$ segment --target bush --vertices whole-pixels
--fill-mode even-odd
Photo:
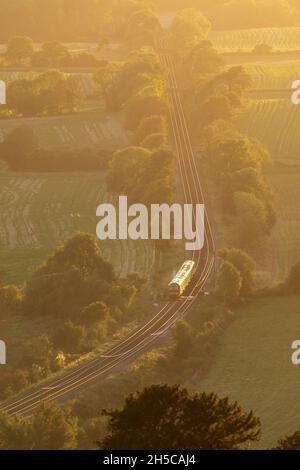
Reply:
[[[267,44],[257,44],[254,48],[252,52],[255,54],[270,54],[272,52],[273,48],[273,47]]]

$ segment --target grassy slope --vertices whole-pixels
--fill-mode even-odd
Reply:
[[[195,385],[196,389],[202,391],[214,391],[223,396],[228,395],[232,400],[236,400],[247,410],[253,409],[256,415],[260,417],[262,421],[263,437],[256,447],[265,448],[274,445],[279,438],[300,429],[299,419],[300,411],[299,391],[300,375],[300,368],[291,364],[291,343],[300,337],[300,297],[291,297],[260,300],[247,307],[242,308],[237,313],[237,318],[224,334],[213,368],[205,380]]]
[[[97,221],[95,214],[97,206],[102,202],[112,202],[112,196],[106,193],[104,179],[101,174],[78,173],[72,174],[24,174],[0,173],[0,270],[8,281],[21,282],[28,278],[35,267],[41,263],[57,244],[75,231],[80,230],[95,233]],[[113,262],[116,270],[122,274],[138,271],[143,273],[149,272],[154,261],[153,245],[146,241],[134,242],[128,241],[109,241],[101,243],[105,257]]]

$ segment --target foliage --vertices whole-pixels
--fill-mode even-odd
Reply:
[[[168,142],[168,138],[166,134],[159,133],[155,133],[147,136],[141,143],[142,147],[146,148],[153,151],[157,149],[166,147]]]
[[[52,70],[41,74],[34,74],[29,78],[23,78],[9,83],[7,93],[7,99],[8,107],[15,113],[25,116],[48,115],[52,115],[74,111],[76,104],[81,96],[81,89],[78,81],[72,77],[56,70]]]
[[[175,18],[172,25],[171,32],[172,37],[171,38],[172,44],[175,49],[179,50],[191,47],[198,43],[201,40],[206,38],[211,29],[211,25],[208,19],[198,10],[190,8],[192,9],[185,9],[180,11]]]
[[[68,450],[76,448],[78,436],[78,428],[77,419],[71,413],[69,407],[61,407],[56,404],[42,406],[32,417],[25,417],[18,415],[11,417],[4,414],[0,414],[0,448],[4,450]]]
[[[132,52],[128,57],[127,61],[123,62],[110,62],[100,69],[95,76],[95,80],[98,84],[108,109],[115,111],[120,110],[123,105],[131,98],[136,97],[141,90],[157,82],[157,80],[161,82],[161,68],[159,59],[153,49],[149,48],[144,48]]]
[[[294,434],[287,436],[284,438],[279,440],[277,445],[273,450],[289,451],[294,450],[300,450],[300,431],[296,431]]]
[[[32,128],[24,126],[13,130],[6,135],[3,141],[0,145],[0,151],[3,156],[3,160],[7,162],[10,168],[15,171],[57,172],[98,171],[103,171],[107,169],[109,160],[112,152],[93,148],[75,148],[65,146],[51,149],[41,148],[37,137]]]
[[[118,194],[126,194],[130,201],[134,202],[138,201],[147,205],[153,203],[168,203],[172,202],[174,193],[174,182],[175,160],[174,155],[168,151],[163,149],[157,150],[152,153],[148,150],[140,147],[129,147],[117,152],[116,152],[111,161],[107,178],[109,190]]]
[[[249,442],[258,440],[260,432],[260,424],[259,419],[255,418],[252,412],[246,414],[236,402],[231,404],[228,398],[221,399],[213,393],[209,394],[204,393],[200,394],[189,395],[186,389],[182,389],[177,386],[155,385],[127,398],[123,409],[103,412],[109,419],[108,434],[100,444],[101,449],[135,450],[142,449],[156,450],[163,449],[172,449],[229,450],[237,449]]]
[[[8,63],[14,65],[19,63],[23,63],[27,60],[32,58],[34,51],[34,44],[31,38],[27,37],[20,36],[16,36],[11,38],[8,42],[7,49],[5,56]]]
[[[254,260],[245,252],[240,249],[233,248],[229,249],[223,249],[219,251],[219,256],[225,261],[227,261],[234,265],[239,272],[242,278],[242,284],[240,294],[247,297],[253,293],[256,286],[256,264]]]
[[[8,315],[15,314],[19,311],[23,296],[21,290],[17,286],[13,285],[6,285],[4,286],[0,286],[0,319],[7,317]]]
[[[242,283],[242,279],[241,275],[239,271],[231,262],[225,261],[222,266],[219,273],[217,283],[217,295],[220,299],[225,304],[230,306],[235,304],[239,298],[241,291]]]
[[[286,283],[286,287],[289,293],[294,294],[299,294],[300,292],[300,262],[296,263],[291,270],[290,274]]]
[[[167,127],[166,118],[161,115],[151,115],[142,119],[135,133],[135,141],[137,145],[141,145],[141,144],[149,135],[158,134],[162,134],[167,135]]]

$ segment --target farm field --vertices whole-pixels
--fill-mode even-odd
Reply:
[[[287,163],[300,163],[300,107],[293,105],[289,98],[283,99],[271,99],[251,100],[246,110],[239,116],[237,124],[239,129],[253,137],[258,138],[270,151],[273,159]]]
[[[39,142],[42,147],[52,147],[64,145],[75,146],[80,148],[86,146],[98,145],[104,148],[110,149],[115,149],[126,145],[128,140],[127,134],[117,116],[105,114],[101,111],[87,111],[69,115],[50,117],[11,119],[0,120],[0,142],[7,133],[18,127],[26,125],[32,127],[39,139]]]
[[[300,168],[290,169],[279,168],[268,175],[268,181],[274,193],[277,222],[270,237],[268,237],[263,247],[257,267],[259,276],[270,285],[284,281],[287,277],[293,265],[300,260],[300,221],[299,217],[300,211],[300,194],[299,190],[300,182]]]
[[[268,90],[287,90],[291,91],[291,86],[294,81],[300,78],[300,59],[295,60],[290,60],[277,62],[277,61],[258,62],[252,63],[241,63],[246,70],[251,76],[254,82],[254,88]]]
[[[79,173],[75,174],[23,174],[0,173],[0,267],[1,275],[6,281],[21,283],[28,279],[34,269],[51,253],[58,244],[77,230],[95,233],[97,220],[95,215],[97,206],[102,202],[113,202],[113,197],[105,191],[104,177],[100,174]],[[155,260],[155,251],[151,242],[143,241],[106,241],[101,243],[104,256],[113,263],[116,272],[122,275],[132,272],[150,273]]]
[[[219,31],[212,32],[209,38],[217,49],[221,52],[248,51],[253,49],[257,44],[267,44],[273,47],[274,49],[282,51],[289,50],[300,50],[300,27],[286,27],[284,28],[263,28],[239,30]]]
[[[215,392],[221,396],[228,396],[232,401],[237,400],[245,410],[253,410],[256,416],[261,418],[263,435],[259,443],[253,444],[251,448],[269,448],[275,445],[278,439],[294,432],[300,429],[299,421],[300,405],[299,396],[300,368],[291,364],[291,343],[300,337],[300,297],[294,297],[267,299],[258,300],[236,312],[236,318],[222,336],[214,364],[207,377],[192,386],[198,391]]]

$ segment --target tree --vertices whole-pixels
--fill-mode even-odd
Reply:
[[[73,417],[69,408],[65,406],[61,407],[56,404],[47,404],[38,409],[34,416],[26,417],[18,415],[14,416],[8,416],[3,413],[0,416],[0,449],[7,450],[68,450],[75,449],[77,445],[78,431],[78,426],[77,419]]]
[[[252,52],[255,54],[263,54],[261,55],[270,54],[272,52],[273,48],[271,45],[265,44],[257,44],[254,48]]]
[[[152,115],[146,117],[142,119],[135,133],[136,144],[139,145],[150,135],[155,134],[162,134],[167,135],[167,125],[165,116],[159,115]]]
[[[200,109],[201,113],[201,122],[202,126],[211,124],[214,120],[231,120],[234,115],[234,110],[231,105],[230,99],[225,95],[221,95],[217,96],[212,96],[206,100],[205,100]]]
[[[77,418],[71,415],[71,410],[66,406],[62,407],[56,404],[51,404],[42,407],[37,411],[32,420],[31,438],[33,443],[33,448],[45,450],[68,450],[75,449],[77,444],[78,428]]]
[[[14,285],[7,285],[0,288],[0,319],[8,316],[9,315],[17,313],[20,307],[22,302],[23,296],[22,292]]]
[[[207,18],[199,11],[195,9],[191,8],[182,10],[178,13],[173,22],[171,29],[172,39],[172,43],[175,49],[180,50],[194,46],[200,41],[206,38],[209,33],[211,28],[211,24]]]
[[[167,146],[168,139],[166,134],[159,133],[156,133],[149,135],[142,141],[141,146],[151,150],[155,150],[161,148],[163,148]]]
[[[87,233],[79,232],[68,238],[62,245],[57,248],[53,255],[50,256],[42,266],[38,268],[33,277],[35,277],[62,272],[74,267],[78,269],[81,274],[85,277],[91,276],[95,272],[99,274],[99,276],[108,282],[111,282],[115,277],[112,265],[104,260],[102,256],[98,241],[95,236]]]
[[[130,45],[128,46],[136,48],[147,45],[154,45],[162,30],[159,20],[158,15],[149,8],[141,8],[141,9],[131,14],[126,25],[124,36],[125,41]]]
[[[147,163],[151,156],[150,150],[139,147],[129,147],[118,151],[114,155],[109,166],[109,171],[107,175],[108,189],[112,192],[119,194],[127,194],[129,198],[133,190],[143,174],[144,174]]]
[[[245,413],[237,403],[230,403],[228,398],[220,399],[217,395],[204,393],[189,395],[188,391],[177,386],[159,385],[154,385],[126,398],[123,409],[103,412],[108,419],[108,434],[99,445],[101,449],[136,450],[142,449],[155,450],[165,449],[174,450],[180,449],[185,450],[197,449],[202,450],[235,450],[250,442],[258,440],[260,433],[260,421],[251,413]]]
[[[70,56],[70,54],[68,50],[64,45],[57,41],[51,41],[53,42],[48,42],[43,44],[41,50],[40,56],[44,57],[44,60],[49,64],[47,65],[53,68],[58,67],[63,61],[68,59]]]
[[[59,328],[54,336],[53,340],[56,346],[60,348],[65,352],[74,354],[83,352],[84,350],[86,336],[86,332],[84,327],[79,325],[75,325],[70,321],[69,321]]]
[[[27,78],[23,78],[9,83],[7,92],[8,96],[8,105],[11,110],[18,114],[28,116],[56,114],[64,112],[73,112],[79,99],[81,98],[82,92],[78,78],[70,76],[62,72],[55,70],[51,70],[41,74],[35,74]]]
[[[83,308],[107,295],[114,286],[115,278],[112,265],[103,259],[96,237],[86,233],[78,233],[71,237],[50,256],[35,272],[26,287],[24,302],[24,310],[28,315],[43,316],[54,316],[73,321],[78,319]]]
[[[234,196],[234,202],[236,214],[236,232],[238,236],[238,242],[241,247],[256,249],[263,237],[267,235],[269,229],[267,219],[267,212],[264,203],[253,194],[244,192],[236,192]]]
[[[243,296],[248,296],[252,294],[255,288],[256,282],[256,264],[254,260],[245,252],[240,249],[232,248],[230,249],[226,249],[220,250],[219,255],[224,261],[227,261],[235,266],[235,267],[239,272],[242,278],[242,283],[240,293]]]
[[[101,92],[104,98],[107,108],[114,111],[119,110],[129,99],[137,96],[141,90],[156,83],[161,77],[161,66],[159,58],[152,48],[143,48],[138,50],[131,52],[126,62],[110,62],[105,66],[101,68],[99,72],[95,75],[95,81],[99,84]]]
[[[105,303],[100,301],[97,301],[84,308],[81,313],[81,319],[83,323],[84,324],[88,326],[92,326],[99,322],[103,323],[107,321],[109,317],[109,309]]]
[[[219,273],[217,283],[217,294],[220,299],[227,305],[232,305],[236,303],[239,298],[241,290],[242,284],[242,278],[240,273],[236,267],[232,263],[225,261],[222,266]]]
[[[288,292],[292,294],[299,294],[300,292],[300,262],[299,262],[294,266],[292,268],[290,274],[286,283]]]
[[[3,141],[0,145],[0,150],[3,158],[12,168],[16,168],[20,162],[26,157],[24,156],[31,153],[39,147],[38,139],[32,128],[28,126],[24,126],[16,128],[10,132],[5,136]]]
[[[202,40],[192,48],[184,58],[182,68],[185,74],[188,72],[189,79],[196,83],[199,78],[202,74],[210,73],[214,73],[218,71],[223,64],[223,61],[218,52],[213,46],[211,42],[207,40]]]
[[[168,110],[167,103],[164,97],[153,94],[149,96],[136,95],[131,98],[125,103],[124,108],[125,123],[127,128],[131,130],[135,130],[146,116],[158,114],[166,116]]]
[[[172,333],[174,342],[174,355],[177,360],[181,360],[188,356],[194,346],[194,342],[195,338],[191,327],[188,323],[183,320],[179,320],[175,325]]]
[[[292,450],[300,450],[300,431],[298,431],[293,434],[284,438],[279,440],[277,446],[272,450],[283,450],[287,451]]]
[[[34,52],[34,44],[32,39],[26,36],[15,36],[10,39],[7,46],[7,51],[5,56],[7,61],[11,64],[17,64],[22,63],[27,60],[31,58]]]

